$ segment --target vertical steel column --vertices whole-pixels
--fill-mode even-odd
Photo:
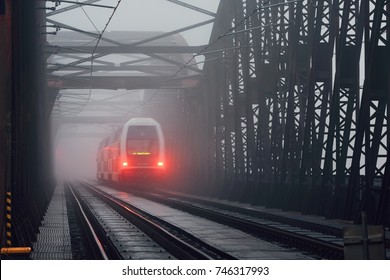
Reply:
[[[253,116],[254,139],[254,151],[252,166],[253,178],[255,185],[251,194],[253,204],[264,204],[267,199],[267,194],[269,190],[272,170],[270,158],[270,139],[269,124],[270,114],[267,102],[273,87],[277,85],[272,83],[273,79],[269,80],[269,74],[273,74],[276,71],[273,59],[273,52],[271,46],[271,40],[269,22],[268,9],[261,8],[268,3],[261,1],[258,3],[254,0],[251,0],[246,2],[248,11],[253,11],[258,8],[258,12],[249,17],[248,22],[250,30],[248,33],[252,41],[249,50],[251,54],[250,59],[250,88],[247,90],[251,92],[250,104]],[[272,66],[267,68],[266,63],[273,62]]]
[[[218,135],[216,153],[219,158],[221,175],[224,180],[229,177],[229,169],[233,164],[235,177],[235,194],[239,194],[248,181],[254,181],[255,185],[243,191],[255,198],[252,202],[265,204],[269,206],[320,214],[330,217],[358,218],[362,209],[368,212],[369,221],[379,223],[385,219],[389,209],[388,117],[389,93],[389,49],[389,0],[365,1],[353,0],[300,1],[293,3],[287,1],[247,0],[235,2],[223,1],[219,7],[234,7],[235,13],[226,17],[227,25],[224,30],[219,24],[219,36],[245,18],[244,23],[233,30],[233,44],[225,40],[225,45],[218,45],[219,48],[235,47],[232,51],[223,53],[213,65],[213,70],[219,74],[208,75],[218,81],[213,83],[217,106],[215,131]],[[360,99],[359,87],[363,34],[365,34],[365,47],[363,51],[365,59],[365,85]],[[229,119],[233,119],[230,133],[228,129]],[[257,12],[246,18],[248,14],[256,8]],[[223,84],[222,79],[224,72],[226,78]],[[229,134],[232,141],[226,141]]]
[[[45,38],[42,38],[38,27],[45,21],[44,10],[37,8],[45,3],[37,1],[12,1],[12,90],[9,94],[10,102],[10,160],[8,164],[10,171],[10,188],[13,198],[13,246],[29,246],[34,239],[42,216],[50,196],[52,187],[50,158],[51,148],[50,144],[49,121],[46,114],[47,110],[46,104],[45,64],[42,49]]]
[[[185,140],[182,144],[183,146],[182,152],[184,167],[185,167],[184,174],[185,181],[192,192],[199,194],[204,193],[205,181],[201,176],[201,156],[204,152],[202,135],[204,134],[203,127],[201,124],[200,105],[201,99],[201,95],[198,89],[194,88],[195,89],[186,89],[181,93],[182,101],[182,108],[179,117],[183,126],[181,135],[183,135]]]
[[[390,155],[389,153],[386,160],[386,164],[384,176],[382,180],[382,184],[378,204],[378,206],[376,210],[375,217],[373,223],[377,224],[390,225],[390,170]],[[387,120],[387,130],[389,127],[389,117]],[[388,101],[387,108],[389,108],[389,103]]]
[[[307,213],[313,213],[317,205],[321,202],[321,198],[317,196],[312,196],[313,192],[317,193],[321,182],[324,142],[327,137],[328,128],[329,104],[330,93],[332,85],[332,60],[334,47],[335,27],[335,21],[336,17],[331,0],[321,1],[313,2],[314,6],[310,6],[309,16],[312,18],[309,21],[309,37],[308,48],[311,63],[307,72],[308,77],[307,100],[305,116],[304,133],[302,151],[302,160],[299,175],[298,192],[298,205]]]
[[[37,49],[35,48],[36,38],[35,34],[31,34],[35,28],[35,19],[36,14],[35,3],[31,6],[31,2],[26,4],[21,1],[13,1],[13,8],[12,12],[13,22],[12,36],[13,54],[12,66],[13,86],[11,101],[11,189],[13,196],[14,207],[13,227],[15,233],[13,243],[17,246],[30,245],[34,238],[34,231],[33,227],[32,206],[33,199],[35,195],[32,190],[36,173],[32,174],[31,170],[33,162],[33,149],[36,149],[36,140],[33,133],[38,133],[31,130],[35,127],[36,131],[38,126],[35,118],[37,102],[34,98],[38,98],[34,81],[33,80],[35,54],[37,54]],[[26,11],[29,7],[33,12],[27,14]],[[25,48],[29,49],[28,53]]]
[[[11,52],[11,0],[6,1],[2,0],[0,4],[0,74],[0,151],[0,230],[1,241],[5,240],[4,236],[5,234],[5,211],[6,193],[10,186],[9,182],[10,178],[9,172],[10,172],[9,164],[10,156],[9,157],[10,147],[10,99],[12,87],[11,78],[12,67],[11,62],[12,53]]]
[[[214,148],[209,150],[209,154],[215,163],[215,189],[214,194],[224,197],[229,197],[232,192],[235,178],[234,141],[234,103],[232,91],[231,76],[232,69],[231,68],[232,58],[231,54],[234,50],[229,50],[233,45],[233,41],[231,36],[223,37],[219,37],[232,27],[231,24],[235,11],[235,0],[229,1],[222,1],[219,6],[210,39],[210,43],[213,49],[205,55],[206,61],[204,68],[206,74],[207,96],[203,103],[203,107],[209,108],[209,116],[214,120],[210,122],[209,132],[213,139]]]
[[[231,192],[233,180],[232,176],[234,173],[233,166],[231,142],[228,123],[228,116],[229,116],[227,100],[228,92],[228,88],[226,79],[228,70],[229,68],[225,66],[230,62],[226,60],[226,51],[222,50],[216,54],[216,60],[212,61],[213,69],[211,76],[216,86],[214,94],[215,94],[215,126],[216,148],[216,170],[219,193],[220,193],[226,196]],[[224,45],[221,40],[214,45],[218,49],[223,49]]]
[[[243,176],[243,181],[238,184],[239,188],[240,198],[244,201],[249,201],[253,195],[254,183],[254,172],[253,167],[255,160],[255,151],[256,147],[255,143],[254,126],[254,120],[252,104],[254,98],[252,97],[253,93],[250,87],[251,69],[251,56],[250,51],[253,44],[252,36],[251,32],[241,32],[251,27],[251,18],[250,14],[253,11],[248,9],[248,2],[245,0],[239,0],[236,7],[235,28],[236,35],[234,36],[235,46],[240,48],[236,48],[236,58],[235,73],[232,74],[236,76],[236,99],[238,102],[236,105],[239,112],[240,120],[240,128],[236,127],[236,138],[238,134],[242,139],[236,144],[243,145],[238,149],[242,151],[243,161],[243,169],[239,171]],[[241,132],[237,133],[239,128]]]
[[[376,151],[378,155],[377,160],[373,159],[371,167],[373,170],[373,187],[381,186],[379,190],[374,194],[379,196],[378,201],[375,205],[372,221],[378,224],[383,224],[390,225],[390,184],[389,180],[390,164],[389,160],[390,138],[389,130],[390,124],[390,118],[389,114],[390,106],[390,68],[389,64],[390,58],[390,1],[386,0],[384,4],[382,12],[381,33],[379,41],[380,48],[377,59],[376,64],[380,61],[379,67],[381,67],[378,73],[374,73],[373,75],[379,74],[379,80],[374,83],[374,90],[379,90],[379,101],[378,108],[381,108],[382,117],[377,116],[373,141],[377,140],[376,148],[373,144],[371,151]]]
[[[246,143],[244,139],[245,135],[245,96],[241,89],[242,89],[242,81],[239,76],[241,58],[240,43],[237,35],[234,35],[233,44],[234,49],[230,66],[231,70],[229,79],[231,80],[234,111],[234,152],[235,174],[234,191],[231,198],[240,200],[242,195],[242,190],[246,183]],[[240,7],[241,1],[239,2],[235,2],[235,16],[232,20],[232,26],[236,26],[238,19],[236,18],[237,14],[237,9]]]
[[[221,190],[222,197],[226,197],[233,191],[234,181],[234,173],[233,150],[234,141],[231,136],[232,131],[234,126],[232,122],[234,117],[234,112],[232,109],[233,104],[231,88],[229,78],[231,75],[231,70],[229,66],[231,62],[229,52],[228,50],[221,50],[218,55],[218,60],[216,60],[217,65],[223,65],[217,70],[216,77],[216,81],[219,86],[216,92],[217,96],[216,121],[216,128],[217,140],[220,146],[218,147],[221,166],[217,167],[221,173],[222,171],[220,180],[222,189]],[[232,41],[228,38],[225,40],[217,42],[216,47],[219,49],[225,49],[231,47]]]
[[[234,130],[234,114],[233,105],[234,107],[233,98],[231,84],[229,80],[231,68],[230,70],[227,66],[230,65],[230,51],[227,50],[222,52],[222,56],[220,59],[224,66],[221,70],[219,75],[222,75],[220,82],[221,96],[222,99],[220,116],[223,117],[221,125],[221,129],[223,126],[223,137],[224,153],[223,151],[224,159],[224,182],[225,188],[227,194],[232,193],[234,185],[234,161],[233,157],[234,153],[233,148],[233,139],[232,134]],[[228,48],[232,46],[231,38],[227,38],[228,43],[223,45],[222,44],[222,48]]]
[[[366,19],[365,41],[366,73],[357,123],[355,144],[352,162],[350,180],[348,186],[346,205],[344,213],[344,218],[353,219],[357,222],[360,218],[359,211],[366,211],[368,215],[368,221],[373,222],[376,216],[378,206],[377,201],[381,193],[378,187],[382,185],[388,153],[388,133],[387,129],[388,121],[388,106],[389,92],[388,79],[390,71],[388,63],[390,56],[388,37],[389,27],[389,0],[366,1],[364,8],[368,13]]]
[[[219,149],[220,136],[217,136],[217,132],[219,123],[216,113],[218,97],[216,79],[217,68],[215,60],[205,62],[203,70],[208,74],[205,77],[205,82],[202,106],[203,107],[207,117],[205,124],[207,131],[207,139],[210,141],[206,144],[205,148],[208,154],[206,158],[208,162],[213,162],[215,166],[214,170],[209,170],[208,175],[208,180],[210,183],[209,195],[218,196],[220,192],[221,185],[220,174],[222,174],[221,169],[221,149]],[[209,60],[209,55],[205,55],[206,60]]]
[[[270,21],[273,40],[267,44],[271,44],[270,50],[275,52],[275,61],[273,62],[270,57],[270,63],[275,70],[271,75],[267,75],[267,68],[264,68],[264,77],[261,82],[264,83],[274,80],[276,81],[276,88],[270,87],[267,107],[269,108],[270,114],[269,128],[271,135],[270,153],[272,170],[271,186],[267,193],[267,198],[266,205],[272,207],[280,206],[284,191],[281,185],[281,170],[283,155],[284,136],[286,123],[286,111],[288,91],[288,75],[290,51],[291,51],[289,38],[291,38],[293,30],[292,29],[294,25],[289,22],[294,19],[290,17],[291,13],[290,9],[294,9],[294,5],[279,5],[281,6],[272,8],[272,20]],[[262,24],[267,26],[267,21]],[[285,1],[281,0],[281,4]]]
[[[212,69],[210,72],[209,77],[214,86],[213,87],[213,98],[215,126],[215,147],[216,177],[216,185],[217,193],[225,193],[226,182],[225,167],[225,162],[226,156],[224,146],[224,133],[223,120],[221,116],[223,116],[222,110],[223,110],[221,103],[224,87],[220,84],[225,82],[222,80],[221,82],[221,75],[223,75],[221,69],[219,69],[217,64],[225,62],[221,61],[221,56],[219,55],[217,61],[210,62]],[[223,66],[222,70],[226,69]]]
[[[363,31],[363,13],[360,7],[360,0],[346,0],[335,3],[339,8],[339,17],[341,21],[336,42],[336,58],[333,93],[331,98],[329,122],[329,130],[326,142],[326,147],[321,188],[314,191],[318,202],[316,213],[332,218],[341,217],[343,212],[342,205],[346,198],[346,187],[350,169],[353,150],[353,144],[356,128],[356,118],[359,100],[359,65]]]
[[[301,111],[304,109],[301,102],[301,94],[303,81],[298,78],[306,78],[303,76],[299,76],[301,69],[306,69],[305,64],[307,64],[305,46],[307,49],[307,7],[301,2],[290,3],[289,24],[290,33],[289,40],[288,76],[287,81],[288,87],[287,100],[286,123],[284,135],[284,141],[282,161],[279,195],[279,202],[278,206],[287,209],[292,209],[296,204],[297,195],[296,190],[299,166],[301,157],[300,150],[301,150],[302,130]],[[303,55],[299,56],[300,55],[303,51]]]
[[[0,16],[4,16],[6,13],[6,6],[5,2],[7,1],[3,0],[0,0]]]

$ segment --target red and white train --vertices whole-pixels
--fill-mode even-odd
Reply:
[[[132,118],[120,128],[100,142],[97,154],[97,178],[101,180],[119,182],[127,182],[140,184],[154,182],[161,180],[164,175],[164,154],[165,150],[163,133],[160,124],[152,118]]]

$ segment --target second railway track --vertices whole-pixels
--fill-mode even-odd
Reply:
[[[249,214],[239,213],[239,209],[233,207],[219,208],[214,205],[201,204],[187,201],[183,201],[183,198],[172,198],[168,196],[154,193],[137,191],[132,193],[134,194],[169,206],[189,213],[198,216],[241,230],[255,236],[271,241],[276,241],[288,245],[294,246],[308,252],[310,252],[322,258],[333,259],[344,259],[344,250],[341,237],[337,234],[331,235],[321,231],[331,231],[330,227],[308,223],[302,221],[289,219],[279,216],[273,215],[272,220],[270,216],[260,218]],[[315,231],[314,228],[322,230]]]
[[[101,234],[96,234],[97,243],[104,244],[103,247],[108,248],[108,252],[115,252],[119,254],[112,259],[138,259],[153,259],[160,258],[167,259],[171,258],[184,259],[234,259],[234,257],[215,248],[207,244],[177,227],[161,220],[113,197],[108,194],[98,190],[87,187],[70,187],[82,210],[89,213],[84,215],[94,222],[89,222],[91,228],[95,228]],[[140,243],[144,245],[140,247]]]
[[[203,218],[232,227],[257,237],[262,238],[271,242],[277,242],[289,246],[293,246],[316,255],[320,258],[335,259],[344,259],[344,251],[339,229],[329,227],[269,214],[257,215],[248,211],[244,211],[244,213],[238,213],[238,209],[232,206],[227,206],[218,208],[216,204],[213,205],[205,203],[201,204],[199,199],[197,203],[183,200],[183,197],[171,197],[158,193],[154,193],[138,191],[131,191],[132,194],[148,199]]]

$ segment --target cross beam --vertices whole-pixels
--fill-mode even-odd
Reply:
[[[136,46],[129,44],[125,44],[118,46],[98,46],[95,51],[95,53],[105,53],[109,54],[118,53],[198,53],[202,51],[205,46]],[[94,50],[94,46],[69,46],[51,45],[47,45],[45,50],[50,53],[90,53]]]
[[[48,86],[63,89],[111,89],[115,90],[120,89],[125,89],[129,90],[138,89],[154,89],[161,88],[170,89],[193,88],[199,87],[201,83],[201,75],[195,75],[172,79],[168,77],[154,76],[97,76],[73,77],[55,76],[53,75],[48,77]]]

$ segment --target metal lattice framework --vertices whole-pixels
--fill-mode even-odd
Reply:
[[[213,101],[209,103],[209,114],[215,118],[209,122],[211,131],[215,137],[216,186],[218,191],[232,198],[273,207],[323,215],[330,218],[343,218],[358,221],[361,211],[368,211],[371,223],[389,223],[389,161],[388,112],[390,88],[390,68],[388,64],[390,57],[390,0],[367,1],[351,0],[300,1],[270,0],[240,0],[236,1],[221,1],[210,40],[214,51],[207,58],[218,57],[205,65],[208,94]]]
[[[48,58],[47,65],[48,85],[52,92],[55,99],[53,111],[54,115],[70,117],[79,114],[90,101],[92,89],[126,89],[187,88],[191,82],[198,81],[201,70],[195,65],[184,64],[195,54],[200,52],[205,46],[188,46],[185,40],[179,33],[198,28],[213,23],[215,14],[195,6],[179,1],[168,1],[206,15],[212,18],[167,32],[152,32],[130,31],[104,32],[97,29],[83,7],[92,6],[101,10],[114,10],[115,6],[101,5],[100,0],[74,1],[47,1],[47,3],[46,25],[41,27],[48,36],[48,43],[44,46]],[[57,16],[65,13],[69,13],[81,8],[96,30],[86,30],[72,23],[70,15],[67,22]]]
[[[166,140],[167,154],[167,167],[170,171],[172,185],[204,185],[201,173],[208,172],[202,166],[203,159],[202,144],[205,140],[193,135],[201,135],[203,125],[200,101],[204,97],[200,91],[202,84],[201,70],[195,57],[204,50],[206,46],[189,46],[181,33],[213,23],[215,19],[214,13],[184,2],[175,0],[164,0],[191,10],[209,16],[206,20],[166,32],[142,31],[108,31],[102,34],[101,30],[91,31],[74,25],[78,22],[70,22],[71,16],[67,17],[68,23],[57,19],[57,15],[80,9],[85,5],[93,5],[98,9],[111,9],[112,7],[100,5],[99,0],[63,2],[59,5],[47,2],[47,6],[52,5],[52,10],[46,14],[47,18],[46,30],[49,35],[45,49],[48,59],[47,68],[48,86],[56,94],[52,114],[56,122],[55,127],[69,126],[58,135],[62,137],[99,137],[98,133],[91,132],[74,133],[80,129],[68,128],[80,124],[87,126],[98,125],[109,130],[135,116],[144,116],[153,117],[161,123]],[[99,97],[99,90],[105,90]],[[100,36],[100,43],[96,43]],[[118,94],[118,88],[122,93]]]

